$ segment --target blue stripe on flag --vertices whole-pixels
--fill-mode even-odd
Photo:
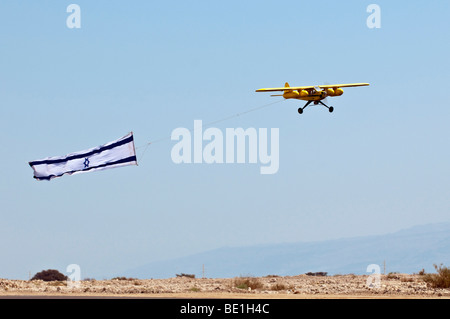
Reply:
[[[131,136],[121,141],[116,142],[110,145],[105,146],[101,147],[100,148],[83,154],[79,154],[68,157],[58,159],[50,160],[45,160],[29,162],[30,167],[37,165],[50,164],[56,164],[66,162],[71,160],[89,157],[95,154],[98,154],[104,151],[109,150],[114,148],[128,143],[133,142],[133,135],[131,135]]]
[[[96,166],[94,167],[90,167],[83,170],[81,171],[86,172],[92,169],[103,168],[110,166],[132,162],[137,162],[137,160],[136,156],[132,156],[130,157],[113,162]],[[54,175],[44,176],[38,177],[34,176],[35,179],[40,180],[49,180],[53,178],[60,177],[66,174],[70,175],[76,172],[80,172],[80,170],[76,170],[76,171],[65,172],[62,174],[58,175]]]

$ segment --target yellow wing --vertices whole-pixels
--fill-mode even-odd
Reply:
[[[290,87],[289,83],[286,82],[285,87],[283,88],[265,88],[257,90],[255,91],[258,92],[270,92],[281,91],[300,90],[305,90],[312,89],[315,87],[313,86],[293,87]]]
[[[325,89],[328,88],[339,88],[352,87],[369,86],[369,83],[361,83],[341,84],[324,85],[312,86],[291,87],[290,87],[288,83],[286,83],[286,86],[282,88],[265,88],[256,90],[256,92],[271,92],[280,91],[301,90],[307,90],[317,88]]]
[[[353,83],[351,84],[344,84],[326,85],[319,85],[319,87],[323,89],[328,88],[337,88],[354,87],[369,86],[369,83]]]

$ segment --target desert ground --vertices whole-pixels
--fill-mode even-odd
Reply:
[[[170,298],[257,299],[347,299],[351,298],[362,299],[374,298],[379,299],[444,298],[450,299],[450,289],[437,289],[429,287],[419,275],[399,274],[380,275],[379,282],[366,275],[351,275],[317,276],[303,275],[284,277],[277,276],[255,277],[246,278],[242,277],[220,279],[202,278],[191,278],[184,276],[179,276],[167,279],[144,279],[120,278],[108,280],[83,280],[75,282],[57,281],[52,282],[0,279],[0,298],[23,297],[64,297],[147,298]]]

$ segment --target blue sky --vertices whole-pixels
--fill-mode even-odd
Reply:
[[[0,113],[2,178],[0,182],[1,211],[0,278],[25,279],[43,269],[55,268],[63,272],[68,264],[79,264],[84,277],[105,278],[121,271],[158,260],[186,255],[220,247],[318,240],[388,233],[415,225],[449,221],[450,175],[449,124],[450,110],[446,93],[450,82],[449,1],[342,1],[283,1],[187,1],[2,1],[0,7]],[[370,87],[347,89],[342,97],[327,100],[335,109],[333,115],[316,106],[299,116],[296,109],[304,103],[290,100],[216,124],[216,128],[280,128],[280,168],[276,175],[261,175],[257,164],[173,164],[170,155],[175,142],[167,140],[151,145],[140,162],[145,143],[169,136],[176,127],[192,128],[194,121],[212,122],[277,100],[255,90],[260,88],[283,86],[286,81],[295,86],[330,83],[370,82]],[[28,161],[80,151],[117,139],[133,130],[138,153],[139,166],[65,177],[47,182],[35,181]],[[73,2],[81,7],[81,29],[66,28],[67,6]],[[368,29],[366,7],[373,2],[381,6],[381,29]]]

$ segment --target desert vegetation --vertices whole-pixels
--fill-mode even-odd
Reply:
[[[427,274],[423,271],[422,270],[419,274],[423,277],[422,278],[427,284],[428,285],[433,288],[450,288],[450,269],[441,264],[442,265],[434,265],[435,268],[437,273],[435,274]]]
[[[233,286],[237,288],[247,290],[249,289],[254,290],[263,288],[263,285],[260,279],[256,277],[238,277],[233,279]]]
[[[31,279],[32,280],[40,280],[48,282],[53,281],[65,281],[69,278],[57,270],[53,269],[47,269],[49,270],[44,270],[35,274]]]

